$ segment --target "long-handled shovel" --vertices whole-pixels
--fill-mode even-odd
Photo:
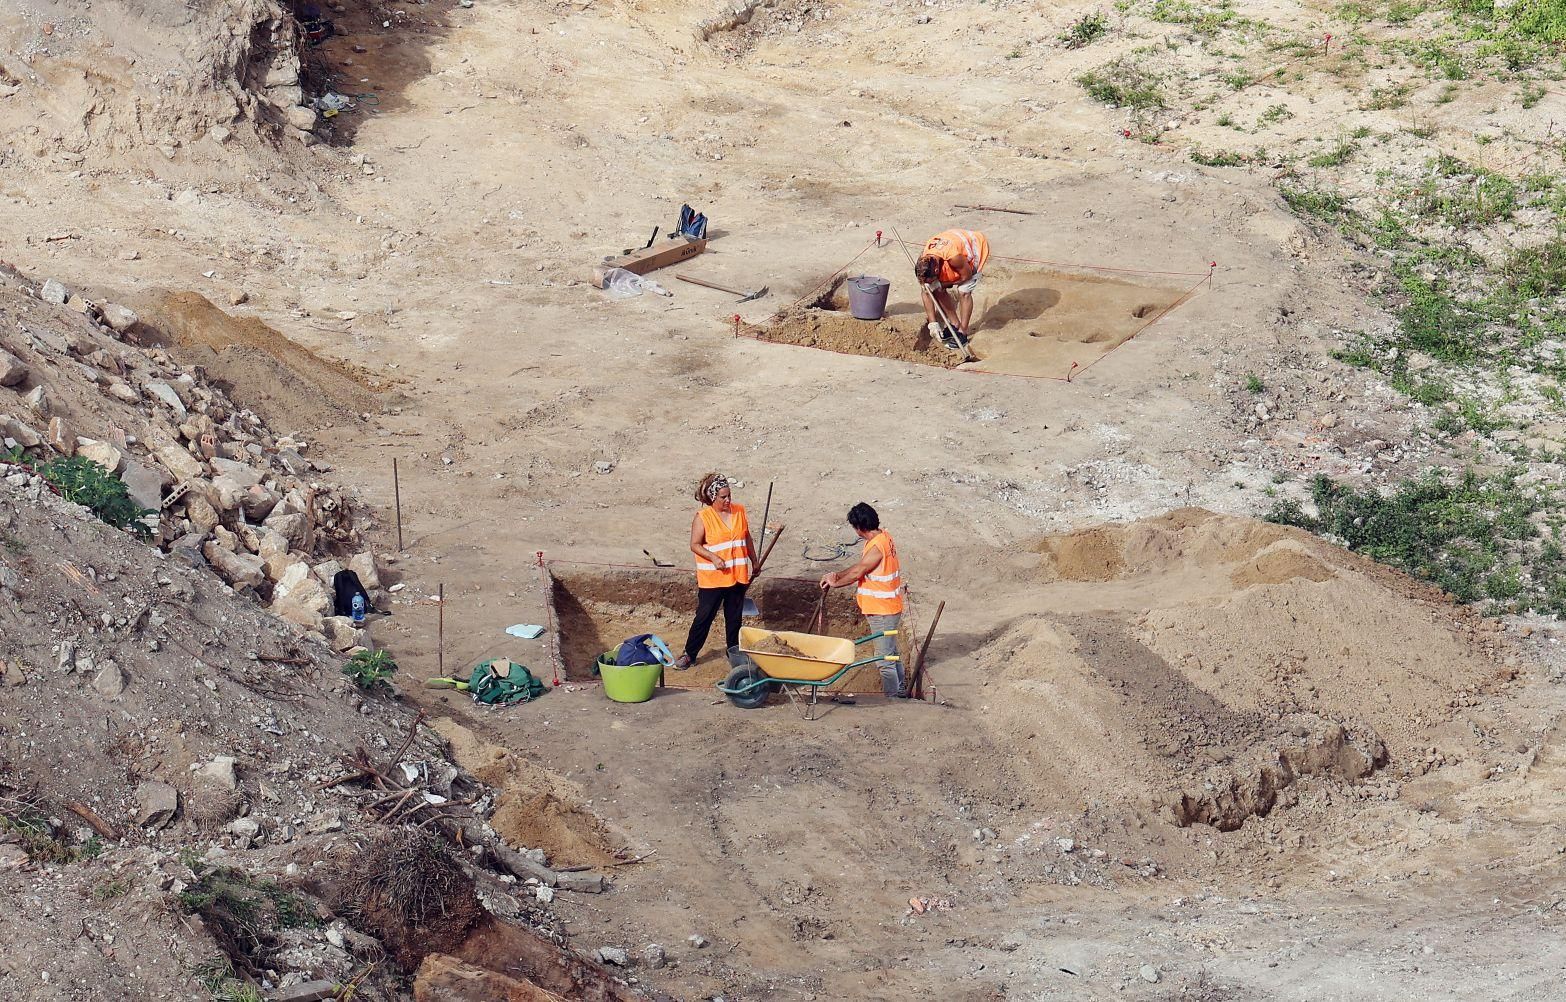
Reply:
[[[766,286],[748,292],[731,288],[704,280],[676,273],[675,277],[681,281],[711,289],[739,297],[738,302],[752,301],[764,297],[770,289]]]
[[[774,486],[774,482],[769,482],[758,546],[765,547],[769,515]],[[753,598],[747,595],[742,608],[742,618],[759,616],[759,610]],[[758,555],[757,565],[752,568],[752,581],[759,573],[761,564],[765,559],[765,555]]]
[[[966,361],[972,361],[974,357],[970,348],[946,315],[936,295],[938,286],[925,285],[921,283],[921,287],[929,297],[939,319],[942,330],[949,332],[954,344],[949,343],[945,346],[961,351]],[[894,237],[908,258],[910,265],[916,269],[917,264],[907,246],[901,239],[896,229],[893,228]]]

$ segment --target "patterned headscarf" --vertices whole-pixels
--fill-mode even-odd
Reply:
[[[730,487],[729,481],[723,475],[716,475],[707,485],[704,492],[706,501],[710,504],[714,502],[721,491]]]

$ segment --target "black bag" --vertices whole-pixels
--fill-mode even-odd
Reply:
[[[351,617],[353,612],[353,600],[356,595],[363,596],[364,607],[367,612],[375,611],[371,604],[370,597],[357,574],[353,571],[344,569],[339,571],[334,575],[333,584],[334,594],[333,615]]]

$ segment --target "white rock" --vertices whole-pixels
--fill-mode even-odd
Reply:
[[[123,465],[123,454],[115,447],[105,442],[84,438],[77,439],[75,453],[99,465],[111,474],[117,474]]]
[[[238,790],[238,782],[235,770],[236,759],[231,756],[216,756],[212,761],[193,767],[192,771],[197,781],[210,783],[229,791]]]
[[[117,333],[124,333],[134,326],[139,322],[139,316],[132,310],[122,305],[111,303],[107,303],[101,308],[100,312],[106,324]]]
[[[42,299],[46,302],[57,305],[64,305],[68,299],[70,294],[63,284],[53,279],[48,279],[43,284],[40,294]]]

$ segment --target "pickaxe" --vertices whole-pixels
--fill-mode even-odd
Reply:
[[[681,274],[675,274],[676,278],[681,281],[730,294],[739,297],[738,302],[744,302],[758,299],[764,297],[770,291],[766,285],[752,292],[745,292]]]

